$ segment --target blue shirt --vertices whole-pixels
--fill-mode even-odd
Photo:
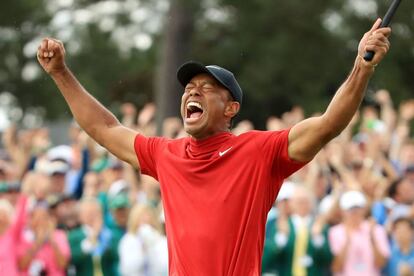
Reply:
[[[391,246],[391,253],[389,261],[386,269],[387,273],[387,275],[399,275],[399,266],[402,264],[406,264],[410,265],[411,269],[411,271],[414,271],[414,243],[412,243],[411,248],[408,254],[404,254],[400,249],[397,243],[393,239]]]

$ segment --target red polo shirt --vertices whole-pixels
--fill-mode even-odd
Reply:
[[[227,131],[202,140],[195,140],[189,137],[173,140],[162,138],[148,138],[141,135],[136,136],[135,147],[142,173],[152,176],[160,182],[163,204],[165,213],[169,252],[169,275],[185,276],[214,276],[229,275],[256,276],[260,275],[265,225],[267,214],[275,200],[283,180],[305,164],[293,161],[288,156],[288,130],[274,132],[252,131],[236,137]]]

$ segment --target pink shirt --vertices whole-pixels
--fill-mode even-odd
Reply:
[[[381,275],[380,270],[374,266],[374,257],[373,250],[370,239],[370,227],[368,222],[364,221],[358,230],[352,232],[351,235],[349,248],[345,259],[343,272],[334,274],[340,276],[362,276],[371,275],[369,276]],[[329,240],[332,252],[334,255],[338,255],[342,250],[346,242],[346,236],[345,227],[342,223],[331,228],[329,232]],[[389,257],[390,253],[390,250],[385,230],[382,226],[377,225],[374,230],[374,235],[377,247],[383,256]]]
[[[16,250],[18,242],[19,242],[20,234],[24,225],[26,216],[25,211],[25,207],[27,200],[27,196],[20,196],[16,206],[15,219],[11,226],[7,230],[0,238],[0,275],[14,276],[18,275],[17,262]]]
[[[39,249],[32,261],[27,271],[22,272],[20,275],[28,275],[29,270],[35,270],[42,267],[48,271],[47,275],[60,276],[65,276],[65,268],[62,269],[58,267],[57,261],[52,247],[48,242]],[[66,234],[64,231],[59,230],[55,230],[53,234],[53,239],[59,248],[61,252],[66,258],[67,261],[70,257],[70,249]],[[34,237],[26,232],[21,241],[18,248],[18,256],[20,257],[24,256],[25,252],[33,247]]]

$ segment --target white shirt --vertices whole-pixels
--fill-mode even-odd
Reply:
[[[119,253],[119,257],[120,263],[119,263],[121,275],[126,276],[145,276],[145,256],[144,251],[143,244],[139,236],[130,233],[126,233],[120,241],[118,249]]]

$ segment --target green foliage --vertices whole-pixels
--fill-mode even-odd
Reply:
[[[347,75],[354,61],[359,40],[370,27],[375,19],[375,9],[368,14],[357,14],[350,6],[350,1],[302,1],[298,0],[282,1],[273,1],[269,0],[251,1],[222,0],[221,4],[230,15],[230,21],[225,24],[210,23],[207,17],[195,40],[194,54],[198,59],[227,66],[236,73],[246,95],[246,99],[240,118],[249,118],[262,128],[265,118],[272,114],[279,115],[294,105],[302,105],[310,113],[323,111],[336,90]],[[373,88],[389,88],[397,100],[409,97],[412,81],[409,76],[412,71],[412,40],[394,34],[392,49],[390,54],[379,68],[371,84]],[[408,1],[397,15],[396,23],[404,22],[404,28],[412,29],[412,3]],[[327,27],[328,15],[337,14],[341,19],[337,26]],[[390,1],[380,1],[379,14],[383,14]]]

